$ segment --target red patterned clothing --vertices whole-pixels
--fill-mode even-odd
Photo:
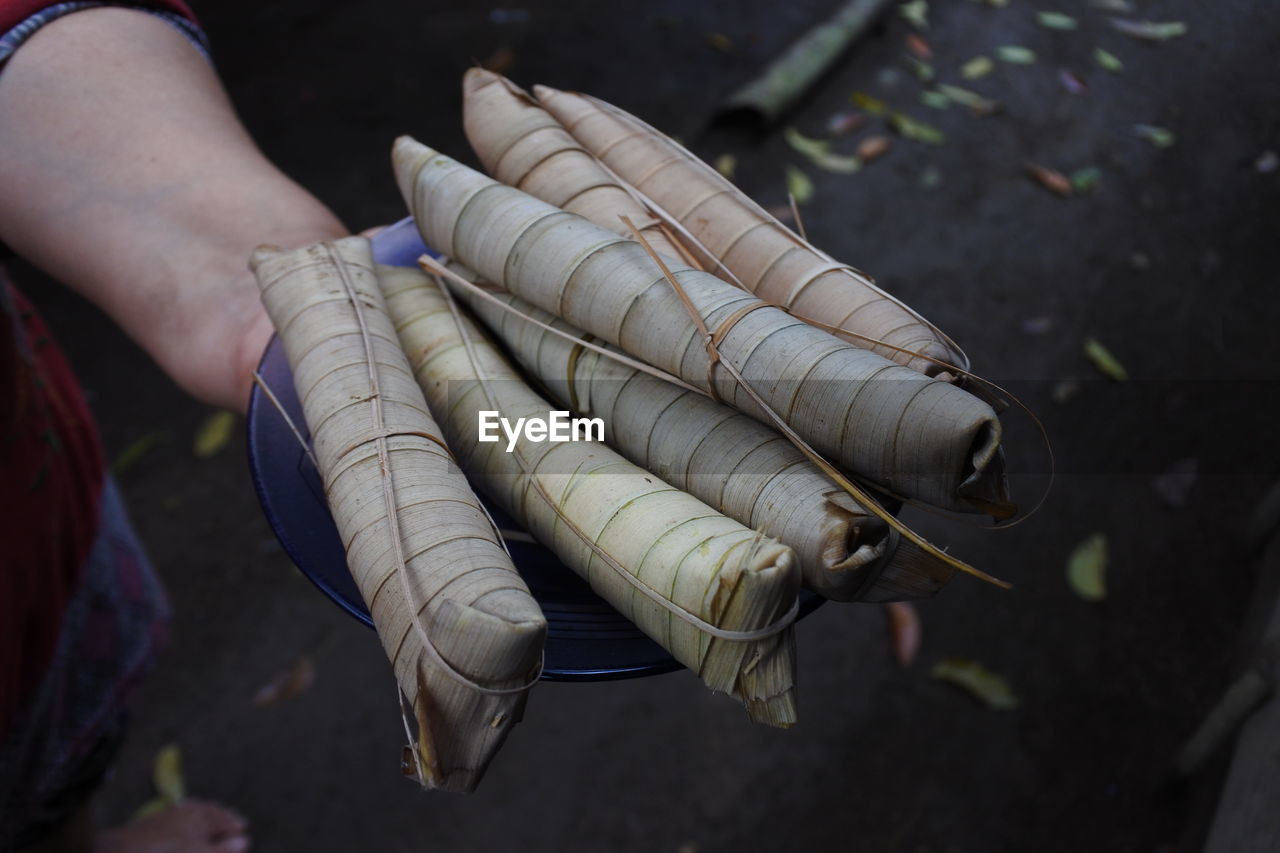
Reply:
[[[0,851],[34,843],[58,828],[99,782],[124,731],[124,702],[153,659],[169,623],[167,602],[136,538],[105,467],[97,432],[72,372],[41,319],[0,270]],[[95,0],[55,3],[44,0],[0,0],[0,69],[25,40],[47,22],[82,9],[112,5],[138,8],[165,18],[206,54],[203,36],[188,8],[177,0],[114,3]]]

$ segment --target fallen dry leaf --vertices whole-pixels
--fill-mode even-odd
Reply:
[[[705,35],[706,43],[713,48],[725,53],[733,53],[733,42],[731,38],[723,33],[717,32],[707,32]]]
[[[859,144],[856,152],[858,157],[865,163],[869,163],[886,153],[891,147],[891,141],[887,136],[878,135],[865,138]]]
[[[998,46],[994,51],[997,59],[1009,64],[1028,65],[1036,62],[1037,57],[1034,51],[1026,47],[1014,45]]]
[[[1083,349],[1086,356],[1098,371],[1114,381],[1124,381],[1128,379],[1127,371],[1114,355],[1100,342],[1093,338],[1086,338],[1083,345]]]
[[[936,109],[948,109],[952,104],[952,100],[940,91],[929,91],[927,90],[920,93],[920,100],[923,105]]]
[[[795,201],[797,205],[806,203],[811,199],[814,193],[814,186],[812,180],[803,171],[791,164],[787,164],[785,168],[786,182],[788,191]]]
[[[1026,166],[1027,174],[1043,187],[1060,196],[1066,197],[1072,195],[1073,189],[1071,181],[1059,171],[1028,162]]]
[[[1157,126],[1145,124],[1136,124],[1133,128],[1136,135],[1159,148],[1170,148],[1176,143],[1176,137],[1172,130]]]
[[[988,669],[979,662],[969,659],[952,657],[940,661],[931,670],[931,677],[957,685],[992,710],[1012,710],[1020,707],[1020,701],[1004,678]]]
[[[1037,12],[1037,23],[1041,26],[1047,29],[1066,31],[1078,29],[1078,21],[1073,17],[1063,13],[1048,11]]]
[[[1106,598],[1106,588],[1105,577],[1108,555],[1107,537],[1102,533],[1095,533],[1078,545],[1069,556],[1067,563],[1067,578],[1069,585],[1075,594],[1088,601],[1100,601]]]
[[[907,138],[939,146],[945,142],[945,136],[939,129],[901,113],[893,112],[889,118],[890,124],[897,132]]]
[[[887,114],[889,111],[888,105],[883,101],[864,92],[856,91],[851,94],[851,100],[855,105],[869,114],[879,116]]]
[[[922,640],[922,627],[917,611],[910,602],[888,602],[885,607],[891,643],[895,657],[903,668],[909,667],[916,657]]]
[[[964,63],[961,68],[961,73],[964,78],[971,80],[980,78],[989,74],[994,68],[994,64],[992,60],[985,56],[977,56]]]
[[[826,129],[829,135],[836,136],[844,136],[860,128],[867,122],[864,114],[852,111],[842,111],[834,114],[827,119]]]
[[[999,103],[976,92],[949,84],[939,84],[938,91],[953,102],[969,108],[974,115],[982,116],[990,115],[999,111],[1001,107]]]
[[[255,707],[264,708],[279,704],[294,698],[309,689],[315,680],[315,666],[310,656],[302,655],[291,666],[279,673],[255,693],[252,702]]]
[[[796,151],[804,156],[814,165],[826,171],[839,174],[850,174],[859,170],[862,164],[856,157],[834,153],[830,149],[830,142],[807,137],[791,126],[784,129],[784,136],[789,145]]]
[[[157,796],[147,801],[135,810],[130,819],[132,821],[138,821],[169,808],[173,805],[166,798]]]
[[[213,413],[204,420],[196,432],[193,443],[193,451],[198,458],[205,458],[215,455],[228,444],[234,432],[236,423],[236,416],[232,412],[223,410]]]
[[[1188,31],[1187,25],[1181,21],[1158,22],[1152,21],[1136,21],[1120,18],[1110,18],[1110,24],[1115,30],[1135,38],[1151,41],[1164,41],[1185,35]]]
[[[911,66],[914,73],[918,81],[925,83],[931,82],[936,75],[934,67],[929,63],[908,54],[905,58]]]
[[[928,28],[928,21],[929,3],[925,0],[911,0],[899,6],[899,12],[904,19],[917,28],[923,30]]]
[[[1088,92],[1088,85],[1077,75],[1069,69],[1060,69],[1058,75],[1059,81],[1066,91],[1072,94],[1079,95]]]
[[[119,453],[111,465],[111,473],[118,476],[130,469],[159,444],[171,437],[167,431],[156,431],[144,435],[133,442]]]
[[[1051,396],[1055,403],[1064,404],[1078,396],[1081,390],[1081,383],[1077,380],[1072,378],[1068,378],[1057,381],[1051,389]]]
[[[153,761],[153,784],[160,797],[169,804],[176,804],[185,798],[185,785],[182,768],[181,750],[176,743],[170,743],[161,748],[156,754]]]
[[[1101,178],[1101,171],[1098,167],[1092,166],[1088,166],[1073,171],[1070,176],[1070,181],[1075,192],[1091,192],[1096,188]]]
[[[1101,48],[1096,48],[1094,52],[1094,57],[1095,61],[1101,68],[1110,73],[1118,73],[1123,70],[1123,64],[1121,60],[1113,54]]]
[[[914,33],[909,33],[905,39],[905,43],[909,51],[918,58],[922,60],[930,60],[933,56],[933,52],[927,42],[921,37]]]

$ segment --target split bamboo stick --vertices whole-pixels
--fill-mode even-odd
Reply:
[[[546,622],[445,445],[413,378],[378,289],[367,239],[353,237],[289,251],[260,246],[251,262],[262,289],[262,299],[285,347],[310,431],[328,502],[346,550],[349,567],[368,607],[403,694],[417,719],[417,774],[425,786],[471,791],[524,708],[527,691],[538,675]]]
[[[486,279],[586,331],[702,389],[761,421],[772,422],[746,388],[713,360],[711,347],[681,299],[686,299],[714,339],[716,360],[730,363],[754,391],[804,439],[842,465],[895,494],[949,509],[986,512],[1000,519],[1014,514],[1003,470],[999,421],[989,406],[963,390],[895,364],[810,326],[744,291],[681,263],[669,265],[684,294],[679,297],[641,245],[494,181],[404,136],[393,149],[398,183],[426,243],[463,263]]]
[[[535,86],[537,99],[572,135],[574,139],[649,200],[652,207],[682,224],[692,250],[708,271],[727,271],[729,280],[798,316],[848,331],[842,338],[931,376],[955,381],[946,364],[967,370],[969,363],[961,348],[917,312],[876,285],[865,274],[835,260],[788,229],[725,178],[666,135],[615,106],[590,96]]]
[[[379,274],[388,309],[428,402],[473,481],[591,585],[593,589],[717,691],[736,696],[755,720],[785,727],[795,721],[793,617],[800,572],[791,549],[741,525],[626,460],[598,441],[534,441],[523,435],[508,451],[507,441],[481,442],[478,426],[482,411],[496,412],[513,423],[519,418],[547,419],[554,408],[532,391],[472,321],[453,309],[439,285],[413,269],[381,267]],[[746,640],[746,636],[764,631],[768,635]]]

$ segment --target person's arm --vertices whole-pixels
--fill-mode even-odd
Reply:
[[[344,235],[347,230],[325,206],[275,168],[256,147],[236,117],[210,65],[172,25],[141,11],[96,7],[60,18],[39,30],[14,55],[0,75],[0,238],[25,258],[99,305],[187,391],[209,402],[242,411],[246,407],[252,371],[271,333],[246,261],[254,247],[265,242],[290,247]]]

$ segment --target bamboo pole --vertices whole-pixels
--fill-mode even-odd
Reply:
[[[785,112],[831,68],[849,45],[865,33],[890,4],[890,0],[848,0],[829,18],[810,29],[794,42],[760,74],[730,96],[719,111],[721,115],[743,110],[766,122],[772,122]]]
[[[690,249],[708,271],[716,271],[765,300],[782,306],[795,315],[846,330],[843,339],[926,374],[954,381],[945,364],[968,370],[968,359],[954,342],[910,307],[878,287],[867,275],[840,263],[792,232],[718,173],[667,136],[615,106],[589,96],[536,86],[536,98],[573,135],[574,139],[649,200],[651,207],[681,224]]]
[[[442,440],[405,358],[378,291],[368,241],[360,236],[289,251],[260,246],[250,261],[261,285],[263,301],[283,342],[309,429],[329,505],[346,550],[348,562],[417,724],[417,773],[424,786],[471,791],[524,708],[527,691],[538,676],[546,622]]]
[[[682,264],[670,264],[689,304],[714,336],[716,359],[731,363],[751,389],[716,367],[711,347],[668,282],[641,245],[493,181],[404,136],[393,151],[398,182],[426,242],[501,287],[711,394],[765,423],[772,422],[750,394],[752,389],[801,436],[843,466],[897,494],[949,509],[986,512],[1000,519],[1012,515],[1000,446],[1000,423],[989,406],[961,389],[897,365],[812,327],[732,285]]]
[[[785,727],[795,721],[794,647],[791,627],[800,573],[792,550],[730,519],[594,441],[536,441],[522,436],[509,451],[506,441],[481,442],[478,427],[482,411],[497,412],[514,423],[519,418],[547,419],[554,408],[532,391],[471,320],[454,311],[438,284],[411,269],[382,267],[379,274],[388,307],[420,385],[471,479],[623,614],[717,691],[736,696],[755,720]]]

